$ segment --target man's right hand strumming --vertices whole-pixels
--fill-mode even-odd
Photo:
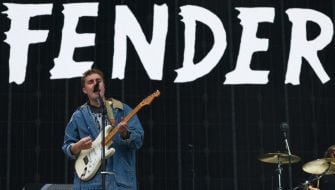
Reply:
[[[86,149],[88,149],[92,147],[92,140],[90,136],[86,136],[88,137],[85,137],[81,139],[77,142],[71,145],[71,151],[73,155],[74,155],[78,154],[81,150]]]

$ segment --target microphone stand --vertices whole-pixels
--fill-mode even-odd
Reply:
[[[106,170],[105,149],[105,124],[107,111],[105,105],[105,103],[103,99],[100,94],[100,89],[98,89],[99,95],[97,100],[99,104],[101,109],[102,109],[102,120],[101,124],[100,129],[102,132],[102,136],[101,147],[102,151],[101,162],[101,173],[100,171],[102,178],[102,190],[105,190],[106,188],[106,174],[108,174],[108,172],[104,170]]]
[[[190,149],[191,157],[191,165],[192,181],[192,188],[190,189],[194,190],[195,188],[195,174],[196,176],[195,170],[194,155],[194,146],[192,144],[188,144],[188,148]]]
[[[289,189],[292,190],[292,183],[293,185],[292,178],[292,167],[291,156],[292,156],[288,141],[287,133],[289,128],[287,123],[282,123],[281,125],[281,129],[283,133],[284,137],[284,141],[287,152],[289,156],[289,163],[288,167],[289,171]]]
[[[288,143],[287,139],[285,139],[285,140],[287,147],[289,158],[289,166],[288,164],[289,168],[288,166],[289,172],[289,189],[292,190],[293,183],[292,180],[292,167],[291,156],[292,156]]]

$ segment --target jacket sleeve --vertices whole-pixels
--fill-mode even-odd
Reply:
[[[78,126],[76,122],[76,116],[77,112],[74,112],[74,113],[72,116],[65,129],[64,141],[63,144],[62,149],[66,156],[72,159],[75,159],[77,155],[73,155],[70,150],[72,144],[76,143],[79,139],[80,139],[78,130]]]
[[[138,149],[142,146],[144,138],[144,131],[140,122],[140,121],[136,114],[133,118],[128,121],[128,132],[130,133],[129,138],[125,139],[122,138],[120,133],[117,134],[113,140],[115,144],[118,144],[122,146],[125,146],[131,149]],[[128,105],[124,104],[123,116],[121,117],[126,117],[132,110]],[[119,119],[118,117],[118,123],[119,121],[120,117]]]

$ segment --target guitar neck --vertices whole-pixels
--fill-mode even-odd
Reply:
[[[138,104],[125,118],[124,117],[122,121],[128,123],[128,122],[133,116],[137,114],[137,112],[144,106],[140,104]],[[106,137],[105,140],[105,146],[109,143],[118,132],[120,127],[118,124]]]

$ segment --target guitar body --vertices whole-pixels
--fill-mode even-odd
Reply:
[[[92,143],[92,147],[91,148],[86,150],[82,150],[75,163],[75,169],[78,176],[81,180],[86,181],[90,180],[91,178],[95,176],[96,173],[99,169],[101,164],[102,152],[101,146],[102,138],[102,130],[97,137]],[[107,148],[112,144],[111,140],[110,143],[105,146],[105,157],[106,159],[110,157],[114,154],[115,150],[114,148]],[[112,130],[112,126],[108,125],[105,129],[105,136]]]

